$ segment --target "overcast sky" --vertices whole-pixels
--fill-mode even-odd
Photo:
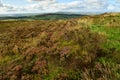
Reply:
[[[46,13],[51,12],[120,12],[120,0],[0,0],[0,14],[11,13],[43,13],[48,12]]]

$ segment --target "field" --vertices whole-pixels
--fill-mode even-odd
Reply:
[[[84,16],[77,18],[64,19],[34,20],[30,21],[26,20],[8,21],[1,20],[0,23],[0,80],[119,80],[120,78],[120,13],[105,13],[105,14],[90,16]]]

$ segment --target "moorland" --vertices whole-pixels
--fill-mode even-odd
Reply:
[[[36,19],[38,20],[32,19],[34,20],[0,20],[0,80],[119,80],[120,78],[120,13],[103,13],[105,14],[84,16],[64,19],[50,19],[53,16],[49,16],[49,20]]]

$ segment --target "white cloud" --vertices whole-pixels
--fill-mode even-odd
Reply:
[[[0,1],[0,7],[4,6],[3,5],[1,0]]]
[[[13,6],[9,4],[6,4],[2,3],[2,0],[0,0],[0,13],[1,13],[14,12],[20,10],[20,8],[18,7]]]
[[[107,1],[109,0],[75,0],[70,2],[62,3],[58,3],[57,0],[26,0],[30,2],[31,2],[31,4],[28,4],[30,5],[19,7],[21,6],[12,6],[7,4],[3,4],[1,0],[0,1],[0,13],[3,12],[52,12],[67,11],[71,11],[76,12],[74,11],[78,12],[83,11],[81,12],[95,11],[110,10],[112,10],[116,8],[112,5],[108,5]],[[34,1],[38,3],[32,3]]]
[[[12,7],[8,5],[2,3],[2,0],[0,0],[0,12],[5,12],[10,10],[11,12],[12,8]]]
[[[120,0],[117,0],[117,2],[120,2]]]
[[[84,1],[86,8],[91,9],[98,9],[105,8],[107,1],[105,0],[84,0]]]
[[[49,2],[47,1],[55,2],[57,0],[26,0],[29,2],[35,1],[39,1],[42,2],[40,1]]]
[[[71,2],[65,3],[57,3],[57,1],[55,0],[28,0],[31,1],[38,1],[38,3],[37,4],[33,4],[26,7],[28,8],[35,11],[35,10],[38,11],[36,10],[41,11],[43,11],[48,12],[46,11],[50,12],[65,11],[72,11],[70,10],[74,11],[78,11],[77,12],[82,11],[86,12],[84,11],[93,11],[101,9],[105,8],[103,7],[106,6],[106,0],[75,0]]]
[[[40,3],[28,6],[28,8],[32,9],[32,10],[36,9],[37,10],[41,10],[45,11],[52,12],[60,11],[68,9],[68,10],[71,9],[76,8],[80,5],[82,5],[81,2],[82,1],[77,1],[66,3],[61,3],[53,2],[47,1],[49,2],[44,1],[42,2],[40,2]]]
[[[110,5],[106,8],[109,10],[111,10],[115,9],[115,6],[114,5]]]

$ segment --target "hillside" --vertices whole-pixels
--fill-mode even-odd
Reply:
[[[80,14],[75,14],[61,13],[48,13],[44,14],[28,14],[30,15],[24,14],[16,14],[15,16],[15,14],[8,16],[2,16],[1,15],[0,20],[52,20],[65,19],[77,18],[78,17],[85,16]]]
[[[52,20],[47,20],[17,21],[0,21],[0,80],[119,80],[120,78],[120,22],[120,14],[118,13],[105,13],[105,14],[90,16],[83,16],[79,18],[70,19],[62,20],[64,19]]]

